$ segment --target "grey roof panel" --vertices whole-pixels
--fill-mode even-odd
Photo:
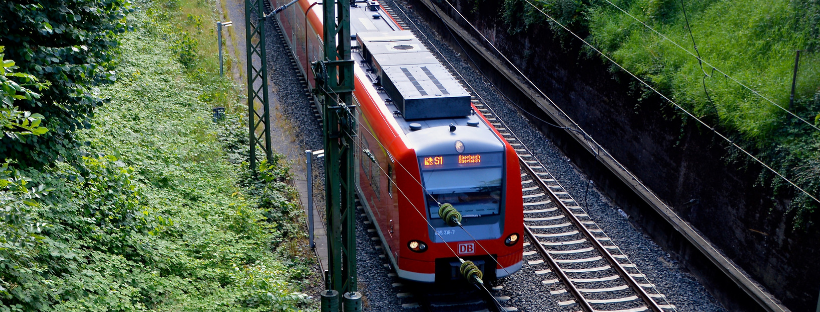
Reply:
[[[409,56],[406,54],[382,54],[372,60],[372,62],[379,77],[383,77],[382,67],[400,65],[427,65],[425,64],[435,65],[440,64],[433,54],[427,51],[419,51]]]
[[[382,85],[404,117],[409,120],[435,118],[444,118],[463,117],[469,115],[471,110],[470,101],[470,95],[444,67],[440,65],[435,57],[410,31],[398,31],[396,32],[365,32],[357,34],[357,40],[362,49],[363,58],[372,65]]]
[[[382,68],[383,72],[381,79],[382,84],[398,108],[407,120],[434,118],[444,118],[463,117],[470,114],[471,108],[470,95],[460,85],[440,64],[426,64],[424,65],[390,66]]]

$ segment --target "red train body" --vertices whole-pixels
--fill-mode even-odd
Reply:
[[[523,262],[523,205],[519,163],[513,149],[471,103],[469,95],[409,31],[404,31],[373,1],[351,8],[353,57],[356,61],[354,99],[358,107],[358,192],[400,278],[422,282],[441,282],[459,278],[457,272],[458,258],[473,260],[489,279],[504,277],[520,269]],[[313,1],[302,0],[277,16],[298,62],[313,85],[313,77],[307,65],[321,57],[321,10]],[[463,228],[448,226],[438,215],[438,204],[451,203],[463,216]],[[275,8],[287,0],[273,0]]]

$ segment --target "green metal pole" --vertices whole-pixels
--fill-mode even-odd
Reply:
[[[245,14],[246,36],[246,50],[247,82],[248,117],[249,137],[249,161],[252,172],[255,172],[256,166],[256,158],[255,127],[254,116],[256,116],[254,105],[255,94],[254,91],[254,84],[255,78],[253,74],[255,71],[253,64],[254,49],[253,48],[252,39],[255,34],[251,18],[254,11],[254,7],[251,3],[251,0],[245,0]]]
[[[341,160],[344,165],[341,169],[343,178],[342,185],[342,199],[345,203],[342,209],[345,250],[345,262],[346,266],[344,271],[345,295],[357,292],[356,247],[355,222],[355,141],[357,129],[355,109],[352,92],[354,88],[353,71],[351,56],[350,16],[350,0],[337,1],[337,11],[339,15],[337,38],[337,45],[340,59],[351,61],[340,67],[339,84],[345,92],[341,93],[342,102],[349,106],[345,113],[343,123],[347,125],[347,134],[344,138],[344,153]],[[357,311],[361,311],[361,300],[354,300],[351,306],[358,305]]]
[[[325,140],[326,196],[327,210],[330,281],[330,287],[342,294],[355,293],[357,288],[355,225],[354,179],[356,124],[352,95],[353,87],[353,62],[350,56],[350,0],[341,0],[334,6],[329,3],[323,7],[324,28],[323,32],[324,46],[324,61],[315,65],[317,84],[319,91],[324,93],[323,113],[325,118],[323,127]],[[352,300],[349,306],[354,311],[361,311],[361,300]]]
[[[250,149],[249,159],[251,170],[255,172],[256,168],[256,147],[260,148],[266,153],[265,157],[269,162],[272,158],[272,152],[270,126],[270,112],[268,90],[268,82],[267,61],[264,12],[264,0],[245,0],[246,48],[248,103],[248,118]],[[261,116],[255,107],[256,102],[263,106]],[[257,134],[257,128],[261,133]]]
[[[257,0],[257,31],[259,35],[258,49],[260,57],[261,77],[261,85],[257,95],[262,94],[263,114],[260,119],[264,122],[263,133],[264,131],[264,144],[265,156],[268,162],[272,161],[272,151],[270,125],[270,113],[268,85],[267,54],[265,25],[266,21],[265,16],[265,8],[264,4],[266,0]]]
[[[219,65],[220,77],[224,77],[223,62],[222,39],[222,31],[223,25],[221,21],[218,21],[217,24],[218,53],[219,59]]]

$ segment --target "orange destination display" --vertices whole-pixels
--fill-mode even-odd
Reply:
[[[475,154],[473,155],[459,155],[458,158],[458,163],[461,164],[480,164],[481,162],[481,155],[479,154]]]
[[[418,158],[422,170],[446,170],[459,168],[486,167],[495,167],[503,165],[503,157],[502,153],[479,153],[477,154],[460,154],[440,155],[422,156]]]

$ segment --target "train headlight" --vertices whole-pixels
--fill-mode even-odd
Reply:
[[[518,241],[520,237],[519,238],[519,234],[515,233],[513,233],[506,238],[505,243],[507,246],[511,246],[515,245]]]
[[[416,240],[413,240],[408,243],[408,247],[411,251],[416,252],[422,252],[426,251],[428,247],[427,246],[424,242]]]

